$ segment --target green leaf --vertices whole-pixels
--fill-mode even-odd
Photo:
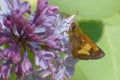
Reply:
[[[119,51],[120,41],[120,14],[115,14],[115,15],[109,18],[101,20],[102,21],[87,21],[87,22],[82,20],[82,21],[79,22],[82,28],[93,40],[94,41],[105,51],[105,57],[101,58],[103,59],[97,60],[81,60],[77,63],[74,77],[70,80],[120,80],[120,75],[119,77],[120,71],[120,55]],[[94,33],[93,36],[90,34]],[[96,27],[96,28],[94,27],[95,25]],[[94,30],[93,31],[93,32],[90,31]],[[96,39],[95,37],[96,34]],[[101,29],[100,27],[101,25]]]
[[[73,14],[77,14],[78,11],[79,15],[79,16],[93,18],[97,18],[99,19],[113,15],[113,14],[119,10],[120,4],[120,0],[59,0],[59,3],[58,0],[48,0],[50,1],[52,5],[56,5],[59,6],[59,7],[61,11]]]
[[[120,0],[59,0],[59,3],[58,0],[50,0],[52,5],[57,5],[60,7],[60,11],[63,11],[68,13],[75,14],[79,11],[80,20],[79,23],[84,32],[89,35],[92,40],[97,44],[98,44],[100,48],[102,48],[105,53],[105,57],[101,58],[103,59],[95,60],[80,60],[77,64],[75,70],[75,74],[73,78],[70,80],[120,80],[120,75],[119,77],[120,71],[120,53],[119,49],[120,43],[120,13],[115,13],[119,11],[120,5]]]

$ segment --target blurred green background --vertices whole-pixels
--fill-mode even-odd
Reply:
[[[102,48],[105,53],[105,57],[101,59],[97,60],[80,60],[77,64],[75,70],[75,74],[73,78],[70,80],[120,80],[120,41],[120,0],[48,0],[52,6],[53,5],[59,6],[59,10],[70,14],[77,14],[78,21],[81,27],[85,33],[89,35],[89,36],[98,46]],[[32,5],[35,7],[36,5],[36,1],[38,0],[30,0]]]

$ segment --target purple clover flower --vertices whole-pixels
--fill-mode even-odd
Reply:
[[[73,22],[74,16],[68,17],[70,18],[62,18],[62,17],[58,12],[58,7],[54,6],[49,6],[48,4],[48,0],[38,0],[38,4],[35,13],[31,13],[31,7],[29,3],[30,2],[22,2],[19,0],[1,0],[0,3],[0,47],[3,47],[0,51],[0,59],[2,59],[2,63],[0,65],[0,79],[4,80],[8,80],[12,73],[15,72],[18,80],[21,80],[23,75],[24,76],[33,73],[37,74],[41,80],[49,77],[54,80],[62,80],[65,78],[69,78],[73,76],[74,72],[74,67],[77,60],[73,60],[71,56],[71,48],[69,42],[69,38],[67,32],[71,23]],[[36,66],[40,67],[36,69],[33,69],[33,65],[30,61],[28,56],[32,54],[34,55],[34,61]],[[24,16],[27,15],[28,17]]]

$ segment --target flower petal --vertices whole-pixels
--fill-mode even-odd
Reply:
[[[21,65],[22,67],[22,71],[26,74],[30,73],[32,70],[32,65],[29,61],[29,60],[24,58],[24,59]]]
[[[65,67],[61,68],[58,72],[55,77],[55,80],[63,80],[64,74],[64,68]]]
[[[43,59],[48,60],[49,60],[55,57],[55,56],[52,52],[44,51],[42,52],[44,52]]]
[[[36,65],[42,67],[40,68],[47,69],[48,67],[48,65],[46,61],[41,58],[40,58],[36,56],[35,57],[35,63]]]
[[[9,0],[0,0],[0,6],[2,10],[3,11],[1,12],[6,14],[11,12],[9,8],[9,5],[8,4]]]
[[[13,62],[16,63],[20,62],[21,61],[21,57],[19,52],[15,52],[17,53],[12,57]]]
[[[15,10],[19,10],[20,8],[20,1],[18,0],[13,0],[13,6]]]
[[[30,4],[28,2],[24,2],[22,3],[21,4],[21,10],[24,14],[25,12],[29,13],[31,8]]]
[[[74,74],[75,69],[74,71],[75,68],[75,65],[78,61],[78,59],[72,59],[72,57],[66,57],[65,60],[65,64],[64,62],[65,66],[65,71],[68,77],[72,77]]]

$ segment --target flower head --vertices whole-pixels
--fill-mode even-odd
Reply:
[[[70,78],[72,75],[68,73],[72,73],[66,68],[69,67],[70,68],[69,64],[69,59],[65,58],[67,57],[72,59],[71,56],[70,51],[69,39],[68,35],[66,31],[68,31],[69,27],[72,22],[74,18],[74,16],[72,16],[66,19],[67,18],[62,18],[62,17],[58,12],[58,7],[54,6],[49,6],[47,0],[38,0],[38,4],[35,13],[31,12],[31,7],[29,3],[30,2],[22,2],[19,0],[1,0],[0,3],[0,9],[1,7],[0,14],[0,46],[7,46],[3,48],[5,49],[0,50],[0,57],[4,62],[1,64],[0,69],[0,75],[1,79],[8,79],[11,75],[11,73],[15,72],[17,76],[18,80],[19,78],[20,80],[23,75],[27,75],[30,73],[35,72],[31,63],[28,56],[29,55],[33,54],[34,56],[35,65],[39,67],[40,68],[36,71],[41,75],[40,78],[41,79],[47,78],[49,76],[53,79],[57,80],[61,80],[65,78]],[[25,16],[27,13],[28,17]],[[72,67],[73,70],[74,66],[74,65]],[[70,65],[72,65],[72,64],[71,62]],[[15,67],[10,67],[13,66]],[[77,62],[73,62],[73,63]]]

